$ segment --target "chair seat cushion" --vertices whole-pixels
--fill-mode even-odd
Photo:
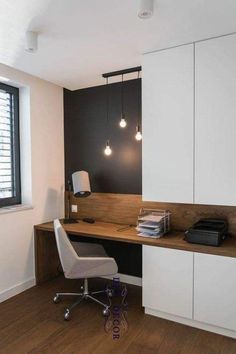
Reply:
[[[83,242],[77,242],[71,241],[71,243],[75,251],[78,255],[80,257],[108,257],[103,246],[99,244]]]

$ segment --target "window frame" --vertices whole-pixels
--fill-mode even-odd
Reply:
[[[12,95],[11,105],[14,101],[13,108],[11,106],[11,110],[14,116],[13,122],[13,126],[11,130],[11,152],[12,150],[11,162],[12,170],[11,168],[12,182],[13,196],[5,198],[0,198],[0,208],[5,207],[21,204],[21,184],[20,161],[20,130],[19,107],[19,88],[5,84],[5,83],[0,82],[0,89],[1,89]]]

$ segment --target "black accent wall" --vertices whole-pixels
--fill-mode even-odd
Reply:
[[[85,170],[89,172],[92,192],[118,193],[131,194],[142,194],[141,165],[141,153],[142,143],[135,140],[136,128],[138,117],[141,111],[141,79],[134,80],[124,81],[124,109],[127,122],[127,127],[123,129],[119,127],[119,123],[121,115],[121,83],[116,83],[109,85],[109,129],[107,132],[106,109],[106,92],[107,88],[105,85],[74,91],[64,90],[64,120],[65,142],[65,186],[71,178],[72,173],[78,170]],[[142,249],[140,245],[131,244],[97,239],[94,241],[103,244],[108,254],[116,259],[120,273],[136,276],[142,276]],[[104,155],[104,151],[107,138],[109,138],[111,147],[113,151],[112,155],[108,157]],[[71,236],[74,241],[75,237]]]
[[[66,184],[72,173],[78,170],[85,170],[89,172],[92,192],[99,192],[120,193],[131,194],[142,194],[141,167],[141,142],[136,141],[135,137],[135,131],[137,123],[138,115],[141,111],[141,79],[124,81],[124,109],[127,122],[127,127],[123,129],[119,126],[121,114],[121,83],[114,83],[109,85],[109,125],[107,128],[106,113],[106,85],[83,89],[74,91],[64,90],[65,144],[65,180]],[[107,157],[104,153],[107,137],[110,139],[110,144],[113,152],[111,156]]]

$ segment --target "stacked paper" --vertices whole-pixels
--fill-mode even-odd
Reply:
[[[141,216],[138,221],[138,225],[136,228],[137,231],[139,236],[155,238],[159,238],[163,235],[164,231],[164,216],[156,215],[152,213],[144,216]]]

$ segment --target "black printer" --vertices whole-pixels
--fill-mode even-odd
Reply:
[[[228,225],[226,220],[218,219],[207,218],[205,219],[201,219],[191,227],[185,232],[185,239],[187,242],[212,246],[219,246],[223,240],[227,237],[228,229]]]

